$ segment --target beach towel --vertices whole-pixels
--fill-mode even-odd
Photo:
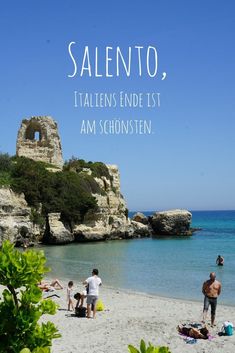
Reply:
[[[197,343],[197,339],[189,337],[187,337],[183,340],[188,344],[193,344]]]

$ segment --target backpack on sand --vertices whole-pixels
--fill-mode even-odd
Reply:
[[[224,323],[222,327],[222,331],[226,334],[224,335],[231,336],[233,335],[233,324],[231,322],[227,321],[225,322]]]
[[[75,316],[80,317],[86,317],[86,307],[76,307],[75,310]]]

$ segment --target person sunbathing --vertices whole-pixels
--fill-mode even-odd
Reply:
[[[38,283],[38,287],[43,291],[52,291],[56,289],[63,289],[63,287],[59,280],[57,279],[54,280],[50,283],[49,283],[45,281],[41,281]]]
[[[178,326],[177,328],[179,333],[183,334],[183,335],[197,339],[208,339],[209,333],[209,331],[206,326],[200,329],[199,329],[192,327]]]

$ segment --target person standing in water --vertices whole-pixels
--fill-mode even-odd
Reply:
[[[220,255],[219,254],[216,260],[216,264],[219,266],[223,266],[224,264],[224,258]]]

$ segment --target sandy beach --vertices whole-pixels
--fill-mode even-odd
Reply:
[[[165,345],[169,346],[172,353],[196,352],[199,353],[235,353],[235,335],[229,337],[225,336],[219,337],[218,333],[224,321],[229,320],[233,322],[235,318],[235,307],[223,306],[218,303],[216,321],[216,327],[209,329],[213,339],[211,340],[199,340],[194,344],[188,344],[184,341],[184,337],[180,336],[176,330],[177,324],[190,323],[200,323],[202,318],[202,303],[182,300],[158,297],[145,294],[131,292],[110,288],[103,286],[100,292],[100,297],[106,306],[104,312],[98,312],[95,320],[75,317],[73,313],[66,310],[66,290],[60,290],[55,292],[61,296],[54,299],[60,306],[60,308],[55,316],[43,317],[49,319],[55,323],[63,336],[59,339],[53,341],[52,353],[73,353],[77,352],[88,353],[123,353],[128,352],[128,343],[137,346],[142,338],[147,342],[151,342],[155,345]]]

